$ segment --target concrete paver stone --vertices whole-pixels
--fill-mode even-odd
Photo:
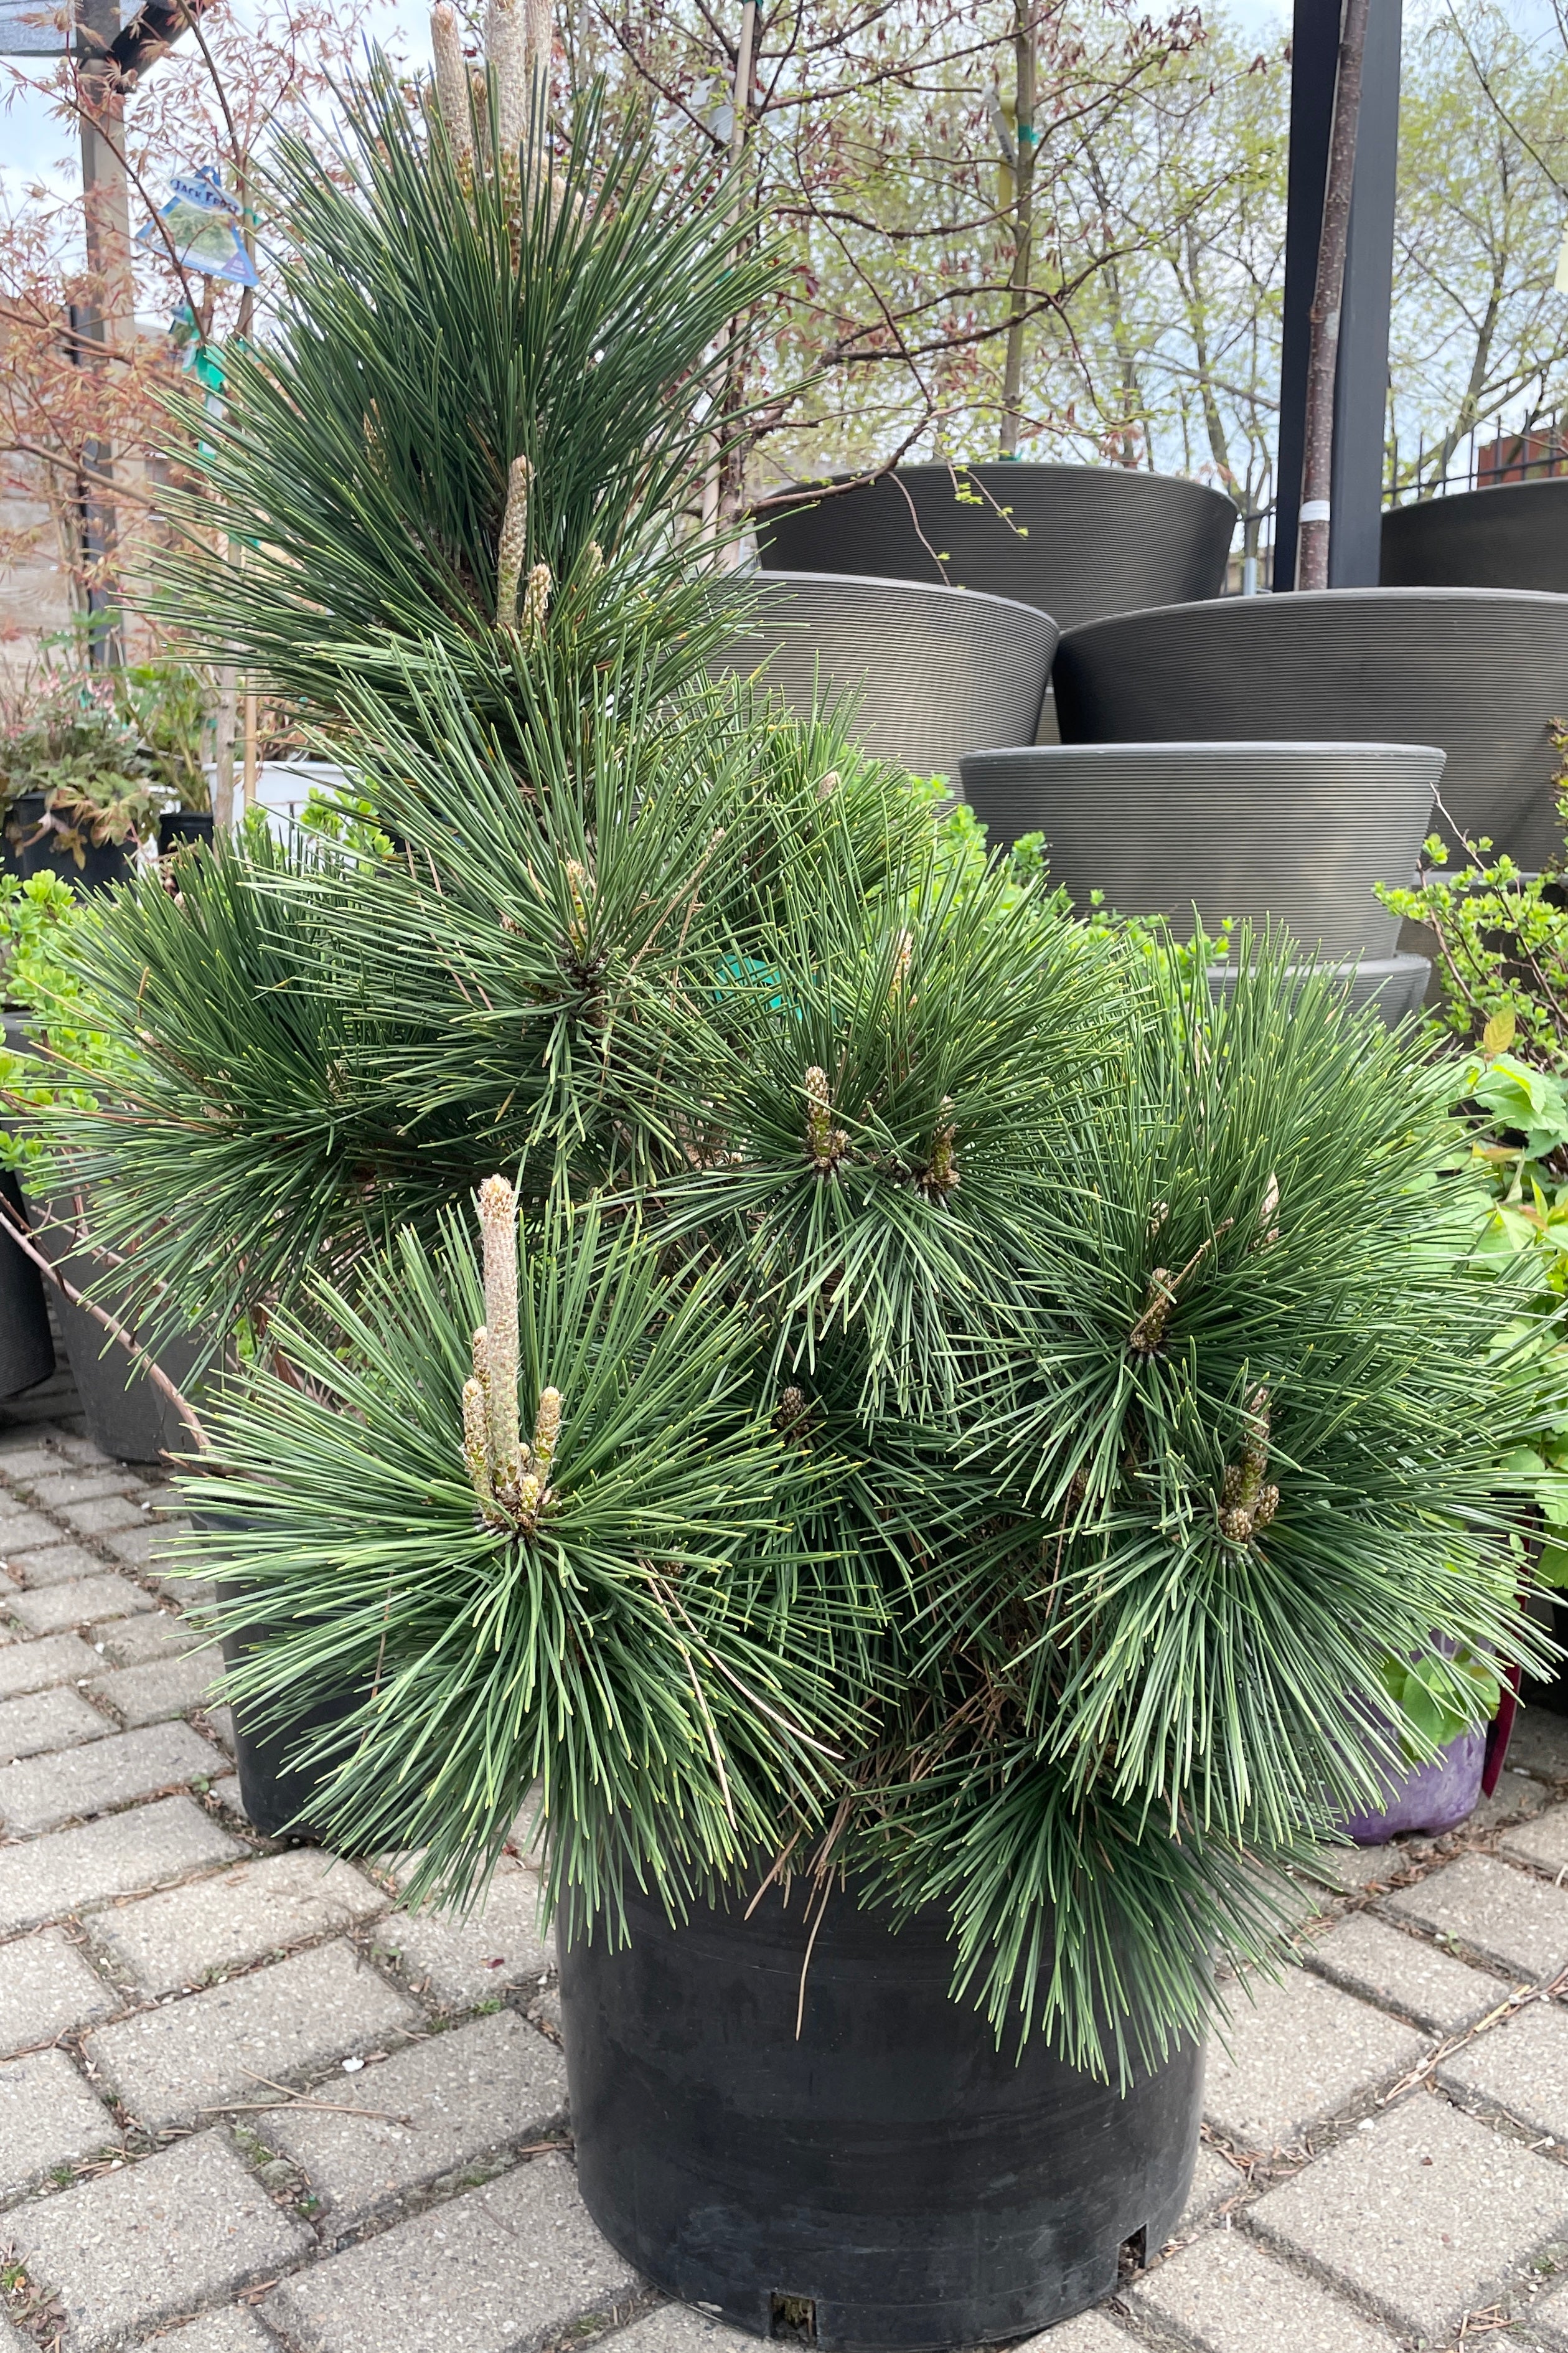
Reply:
[[[1464,2047],[1438,2071],[1438,2081],[1458,2094],[1479,2095],[1533,2133],[1568,2141],[1568,2012],[1555,2005],[1537,2001],[1510,2021]]]
[[[104,1563],[95,1555],[62,1536],[58,1543],[28,1551],[7,1550],[5,1556],[9,1572],[26,1586],[37,1588],[104,1575]],[[0,1525],[0,1540],[5,1535],[4,1526]]]
[[[1304,2276],[1256,2244],[1240,2230],[1207,2232],[1137,2283],[1131,2300],[1141,2311],[1164,2323],[1207,2353],[1395,2353],[1394,2340],[1380,2327],[1353,2310],[1330,2289]]]
[[[362,2052],[400,2029],[418,2027],[421,2015],[342,1943],[323,1947],[96,2031],[84,2047],[108,2084],[141,2124],[152,2129],[192,2119],[224,2105],[267,2099],[258,2076],[275,2084],[319,2070],[340,2057]]]
[[[1557,1805],[1510,1831],[1500,1842],[1499,1852],[1507,1858],[1555,1875],[1568,1871],[1568,1805]]]
[[[134,2328],[146,2328],[268,2278],[311,2244],[308,2230],[281,2213],[218,2131],[209,2131],[60,2194],[17,2209],[8,2224],[33,2283],[58,2294],[68,2319],[63,2353],[104,2353]]]
[[[123,1467],[63,1466],[52,1472],[37,1476],[26,1482],[32,1502],[52,1511],[66,1504],[82,1502],[96,1497],[119,1493],[138,1497],[145,1492],[144,1483],[135,1473]]]
[[[1568,1892],[1554,1888],[1493,1857],[1469,1853],[1387,1899],[1388,1911],[1470,1948],[1493,1966],[1531,1981],[1553,1978],[1568,1964]]]
[[[1178,2228],[1183,2232],[1191,2231],[1220,2203],[1244,2194],[1248,2189],[1247,2176],[1210,2146],[1200,2143],[1188,2200]]]
[[[174,1796],[79,1827],[0,1848],[0,1936],[71,1914],[82,1906],[151,1889],[205,1864],[225,1861],[247,1851],[187,1797]]]
[[[156,2338],[157,2353],[278,2353],[277,2340],[262,2325],[250,2306],[241,2305],[206,2316]]]
[[[112,1707],[130,1727],[169,1720],[202,1704],[209,1694],[216,1677],[221,1672],[221,1661],[209,1651],[189,1652],[138,1666],[118,1669],[94,1682],[90,1689]]]
[[[434,1913],[394,1914],[378,1927],[374,1940],[377,1949],[393,1954],[415,1988],[427,1989],[431,1999],[448,2009],[468,2008],[514,1985],[535,1986],[550,1967],[549,1947],[540,1942],[538,1925],[538,1881],[530,1871],[510,1862],[496,1872],[482,1909],[460,1921]]]
[[[8,1517],[0,1525],[0,1559],[9,1559],[11,1552],[46,1546],[51,1543],[65,1540],[64,1533],[51,1519],[36,1511],[26,1510]]]
[[[1521,1708],[1516,1716],[1509,1747],[1508,1771],[1525,1770],[1549,1779],[1568,1779],[1568,1719],[1545,1708]]]
[[[101,1737],[113,1729],[110,1720],[89,1704],[74,1687],[64,1686],[0,1703],[0,1767],[51,1750]]]
[[[1348,1917],[1310,1949],[1310,1966],[1352,1993],[1385,2003],[1404,2012],[1428,2034],[1446,2035],[1472,2025],[1509,1995],[1501,1980],[1463,1964],[1438,1947],[1362,1913]]]
[[[55,2168],[120,2147],[122,2135],[108,2109],[93,2095],[63,2051],[49,2048],[0,2063],[0,2197],[9,2197],[41,2180]]]
[[[31,1633],[41,1636],[78,1626],[153,1610],[157,1607],[152,1596],[129,1579],[107,1571],[95,1576],[27,1590],[8,1598],[6,1606],[11,1615]]]
[[[255,2128],[303,2169],[331,2221],[340,2226],[357,2221],[406,2191],[507,2147],[533,2140],[565,2116],[566,2084],[563,2056],[549,2041],[511,2011],[500,2011],[425,2041],[354,2076],[354,2103],[387,2116],[351,2116],[302,2108],[258,2116]]]
[[[386,2316],[397,2315],[400,2353],[524,2353],[553,2337],[583,2314],[605,2311],[640,2286],[636,2274],[599,2234],[578,2198],[574,2172],[560,2156],[546,2156],[283,2281],[260,2307],[306,2353],[386,2353]]]
[[[0,1819],[12,1832],[42,1831],[74,1817],[90,1815],[150,1796],[173,1785],[217,1778],[226,1768],[226,1758],[189,1725],[176,1722],[121,1733],[46,1757],[37,1757],[0,1768]]]
[[[107,1550],[127,1567],[144,1574],[172,1564],[174,1536],[188,1522],[153,1514],[141,1514],[138,1525],[118,1527],[104,1534],[100,1539]],[[157,1577],[161,1588],[175,1599],[188,1604],[195,1597],[195,1587],[188,1581],[169,1579],[165,1575]]]
[[[120,1968],[153,1993],[195,1985],[216,1971],[235,1969],[310,1939],[341,1933],[384,1908],[386,1894],[350,1865],[303,1849],[245,1862],[208,1878],[100,1914],[92,1922],[92,1934]]]
[[[24,1482],[32,1475],[44,1475],[62,1468],[70,1458],[62,1447],[58,1448],[37,1441],[29,1433],[6,1433],[16,1436],[16,1443],[0,1445],[0,1470],[6,1478]]]
[[[1438,2096],[1416,2093],[1363,2131],[1360,2130],[1249,2209],[1249,2225],[1261,2238],[1292,2253],[1371,2303],[1407,2334],[1444,2342],[1467,2313],[1489,2306],[1518,2280],[1534,2251],[1568,2232],[1568,2169],[1458,2110]]]
[[[1294,2145],[1306,2132],[1366,2093],[1408,2071],[1429,2046],[1418,2032],[1300,1969],[1291,1968],[1281,1982],[1254,1981],[1251,1999],[1239,1988],[1232,1998],[1224,2043],[1211,2042],[1205,2085],[1205,2115],[1225,2136],[1245,2148],[1265,2150]]]
[[[61,1633],[38,1641],[16,1642],[0,1656],[0,1700],[24,1694],[68,1682],[86,1682],[102,1664],[96,1652],[74,1633]]]
[[[0,2053],[12,2053],[110,2015],[121,2006],[119,1998],[107,1989],[61,1929],[51,1927],[0,1946]]]
[[[203,1638],[184,1620],[158,1609],[153,1613],[106,1625],[94,1633],[94,1646],[112,1667],[125,1667],[163,1662],[204,1648],[216,1671],[221,1657],[216,1646],[204,1644]]]
[[[1551,2353],[1568,2353],[1568,2278],[1560,2274],[1529,2307],[1530,2337],[1534,2342],[1551,2348]]]
[[[137,1505],[126,1498],[112,1494],[59,1507],[58,1516],[80,1533],[90,1535],[102,1535],[142,1525],[144,1515]]]
[[[1103,2309],[1096,2308],[1083,2313],[1042,2332],[1013,2348],[1013,2353],[1131,2353],[1140,2341],[1121,2327]]]
[[[672,2303],[658,2306],[616,2334],[614,2342],[618,2353],[749,2353],[758,2340],[710,2314],[683,2304]],[[1053,2331],[1053,2344],[1059,2353],[1072,2353],[1063,2338]],[[1127,2353],[1127,2340],[1122,2337],[1117,2341],[1116,2353]],[[1093,2353],[1092,2344],[1086,2338],[1080,2353]]]

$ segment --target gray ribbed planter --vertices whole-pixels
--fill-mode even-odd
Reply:
[[[193,1441],[178,1414],[129,1354],[87,1310],[55,1293],[56,1312],[91,1441],[108,1454],[126,1461],[156,1461],[165,1454],[189,1451]],[[47,1222],[35,1204],[34,1214],[39,1242],[63,1278],[118,1319],[125,1317],[124,1285],[116,1283],[111,1269],[89,1249],[72,1247],[67,1226]],[[179,1338],[156,1350],[157,1362],[185,1395],[201,1352],[195,1338]]]
[[[1421,745],[1180,742],[983,751],[963,762],[964,797],[988,828],[989,847],[1010,846],[1023,832],[1044,832],[1050,875],[1083,910],[1095,889],[1121,914],[1165,914],[1181,923],[1194,906],[1211,932],[1226,917],[1283,923],[1300,943],[1337,961],[1394,954],[1399,920],[1377,904],[1375,884],[1413,882],[1421,843],[1431,828],[1434,788],[1444,771],[1442,752]]]
[[[1246,741],[1435,743],[1448,754],[1441,797],[1456,822],[1472,836],[1486,835],[1529,870],[1540,868],[1563,843],[1553,782],[1559,761],[1547,734],[1552,718],[1568,714],[1568,596],[1490,589],[1375,588],[1259,596],[1192,604],[1094,622],[1064,637],[1056,665],[1057,708],[1063,743]]]
[[[1374,1005],[1384,1020],[1390,1028],[1421,1009],[1431,983],[1432,966],[1427,959],[1418,955],[1405,954],[1345,965],[1337,971],[1336,979],[1347,1009],[1354,1014]],[[1234,965],[1211,967],[1208,976],[1211,988],[1217,995],[1235,987],[1238,972]],[[1302,982],[1319,974],[1322,967],[1302,966]]]
[[[1055,620],[1029,606],[951,588],[833,575],[795,573],[751,576],[747,620],[710,659],[710,670],[721,676],[754,673],[797,714],[844,698],[858,703],[854,737],[875,755],[899,761],[917,776],[944,775],[957,791],[963,755],[984,745],[1032,743],[1058,635]]]
[[[1568,593],[1568,477],[1558,477],[1426,500],[1389,511],[1384,515],[1381,542],[1381,577],[1384,586],[1460,586]]]
[[[836,496],[803,487],[799,508],[769,508],[756,518],[761,562],[769,569],[834,571],[956,586],[1037,606],[1067,628],[1104,615],[1219,595],[1238,512],[1228,497],[1198,482],[1109,465],[1094,467],[992,462],[950,470],[946,465],[912,465]]]

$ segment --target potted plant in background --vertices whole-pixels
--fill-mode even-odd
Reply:
[[[0,783],[8,863],[23,876],[51,871],[79,892],[102,889],[126,878],[139,845],[160,829],[169,810],[191,817],[208,807],[203,760],[209,700],[204,678],[187,663],[165,660],[97,674],[68,665],[24,681],[8,695],[0,723]]]

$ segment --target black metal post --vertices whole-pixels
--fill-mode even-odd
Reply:
[[[1399,101],[1402,0],[1371,0],[1336,383],[1330,577],[1332,586],[1377,585],[1379,568]],[[1294,0],[1289,168],[1273,583],[1277,591],[1294,587],[1310,332],[1340,34],[1340,0]]]

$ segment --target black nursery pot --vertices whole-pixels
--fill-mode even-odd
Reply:
[[[12,1398],[46,1380],[55,1369],[56,1356],[40,1272],[13,1240],[0,1240],[0,1398]],[[0,1172],[0,1193],[6,1206],[0,1217],[0,1235],[16,1216],[26,1217],[23,1196],[16,1176],[8,1170]]]
[[[846,2353],[969,2346],[1026,2336],[1086,2308],[1114,2289],[1127,2242],[1140,2257],[1171,2237],[1188,2195],[1200,2122],[1202,2046],[1190,2043],[1122,2094],[1062,2063],[1037,2037],[999,2050],[983,2015],[949,1999],[953,1954],[940,1913],[923,1913],[895,1936],[886,1916],[836,1891],[809,1957],[799,2036],[795,2028],[808,1936],[799,1884],[787,1905],[773,1890],[752,1915],[700,1906],[675,1931],[655,1900],[631,1891],[625,1899],[630,1946],[614,1952],[604,1935],[561,1940],[563,2020],[580,2186],[592,2217],[617,2250],[669,2293],[759,2336],[793,2337]]]
[[[84,863],[79,867],[71,852],[60,849],[58,833],[43,828],[46,816],[46,797],[42,792],[23,794],[12,804],[5,827],[9,868],[26,879],[41,872],[53,873],[82,895],[103,890],[127,880],[133,869],[134,840],[84,845]]]
[[[310,1817],[323,1778],[319,1770],[288,1762],[309,1736],[342,1723],[353,1703],[346,1694],[298,1708],[282,1720],[259,1720],[255,1713],[236,1705],[233,1710],[236,1762],[243,1811],[252,1826],[268,1836],[289,1835],[320,1841],[323,1831]],[[245,1630],[226,1634],[221,1641],[226,1666],[237,1666],[266,1641],[264,1630]],[[216,1586],[220,1601],[231,1601],[244,1588],[220,1578]]]
[[[187,843],[199,842],[211,846],[214,839],[214,817],[209,813],[173,811],[162,814],[159,819],[157,839],[158,855],[164,856]]]

